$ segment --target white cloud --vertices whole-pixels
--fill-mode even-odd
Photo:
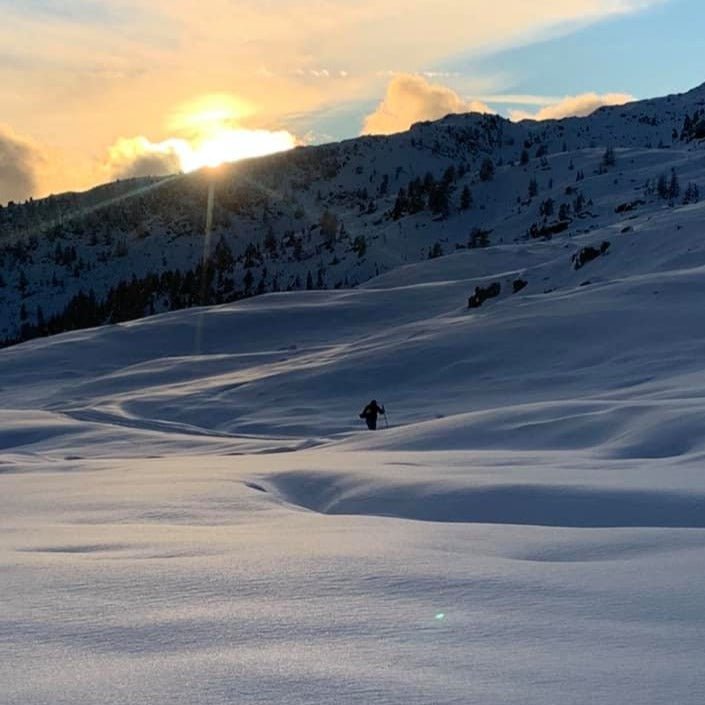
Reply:
[[[439,78],[456,78],[462,76],[457,72],[433,71],[424,71],[420,73],[425,77],[430,79]]]
[[[594,93],[585,93],[574,96],[568,96],[552,104],[547,105],[535,113],[519,110],[510,110],[510,118],[515,121],[527,119],[542,120],[559,119],[569,117],[580,117],[589,115],[600,107],[614,105],[622,105],[636,99],[629,94],[619,93],[598,94]]]
[[[107,161],[105,166],[111,178],[129,178],[143,176],[161,176],[178,172],[181,168],[182,156],[188,148],[188,143],[184,140],[167,140],[155,144],[145,137],[139,136],[132,138],[122,138],[109,148]]]
[[[499,94],[480,95],[477,99],[494,104],[508,104],[538,106],[546,106],[555,104],[561,101],[562,98],[553,96],[524,94],[513,94],[501,93]]]
[[[362,134],[389,134],[406,130],[415,122],[438,119],[452,113],[475,112],[489,113],[493,111],[484,103],[477,101],[466,101],[454,91],[447,87],[430,83],[422,76],[406,74],[399,74],[394,77],[388,85],[385,97],[374,112],[365,118]]]
[[[190,172],[205,166],[215,167],[222,163],[265,155],[293,148],[299,141],[288,131],[257,130],[231,126],[224,124],[210,124],[201,134],[194,132],[189,138],[175,137],[159,142],[153,142],[142,136],[119,139],[108,151],[108,156],[104,169],[111,178],[127,178],[143,176],[163,176],[181,171]]]

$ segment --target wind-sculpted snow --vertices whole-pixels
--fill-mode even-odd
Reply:
[[[702,324],[705,260],[701,205],[639,214],[625,232],[611,224],[560,240],[502,245],[404,266],[354,290],[290,292],[36,340],[0,351],[0,697],[3,705],[252,705],[257,704],[552,705],[610,703],[701,705],[705,691],[703,656],[705,637],[705,329]],[[358,413],[372,397],[387,407],[376,433],[365,431]],[[498,283],[500,295],[469,311],[466,304],[475,287]],[[576,271],[572,256],[606,241],[610,247]]]
[[[644,527],[705,528],[705,493],[659,491],[612,488],[584,485],[573,486],[522,484],[469,484],[460,477],[454,482],[436,482],[416,476],[415,481],[397,482],[376,479],[368,482],[355,476],[330,474],[297,472],[273,476],[271,481],[273,490],[286,502],[325,514],[365,515],[436,522],[603,528],[620,527]]]

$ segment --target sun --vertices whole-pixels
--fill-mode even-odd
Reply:
[[[187,133],[192,132],[198,133],[205,128],[212,128],[216,126],[237,123],[255,114],[256,110],[251,104],[235,96],[224,93],[212,93],[200,97],[183,104],[173,111],[169,120],[169,126],[171,130]]]
[[[178,153],[182,171],[189,172],[205,167],[216,167],[222,164],[288,150],[296,146],[297,141],[293,134],[285,130],[250,129],[238,125],[239,121],[254,114],[255,110],[248,103],[228,94],[210,94],[183,106],[172,115],[170,126],[185,135]]]
[[[215,167],[224,163],[233,162],[248,158],[262,156],[291,149],[296,146],[296,139],[292,134],[284,130],[279,131],[257,130],[242,128],[226,128],[222,127],[214,130],[193,142],[185,152],[180,155],[183,170],[189,172],[205,167]]]

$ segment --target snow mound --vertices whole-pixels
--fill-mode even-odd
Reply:
[[[430,481],[409,483],[362,479],[348,475],[296,472],[276,475],[269,480],[271,489],[289,503],[324,514],[364,515],[438,522],[454,522],[592,528],[641,527],[705,528],[705,494],[660,491],[609,489],[602,487],[523,484],[471,486]]]

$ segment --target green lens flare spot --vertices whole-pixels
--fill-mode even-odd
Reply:
[[[444,620],[446,616],[445,613],[440,612],[435,615],[435,620],[438,621],[442,621]]]

